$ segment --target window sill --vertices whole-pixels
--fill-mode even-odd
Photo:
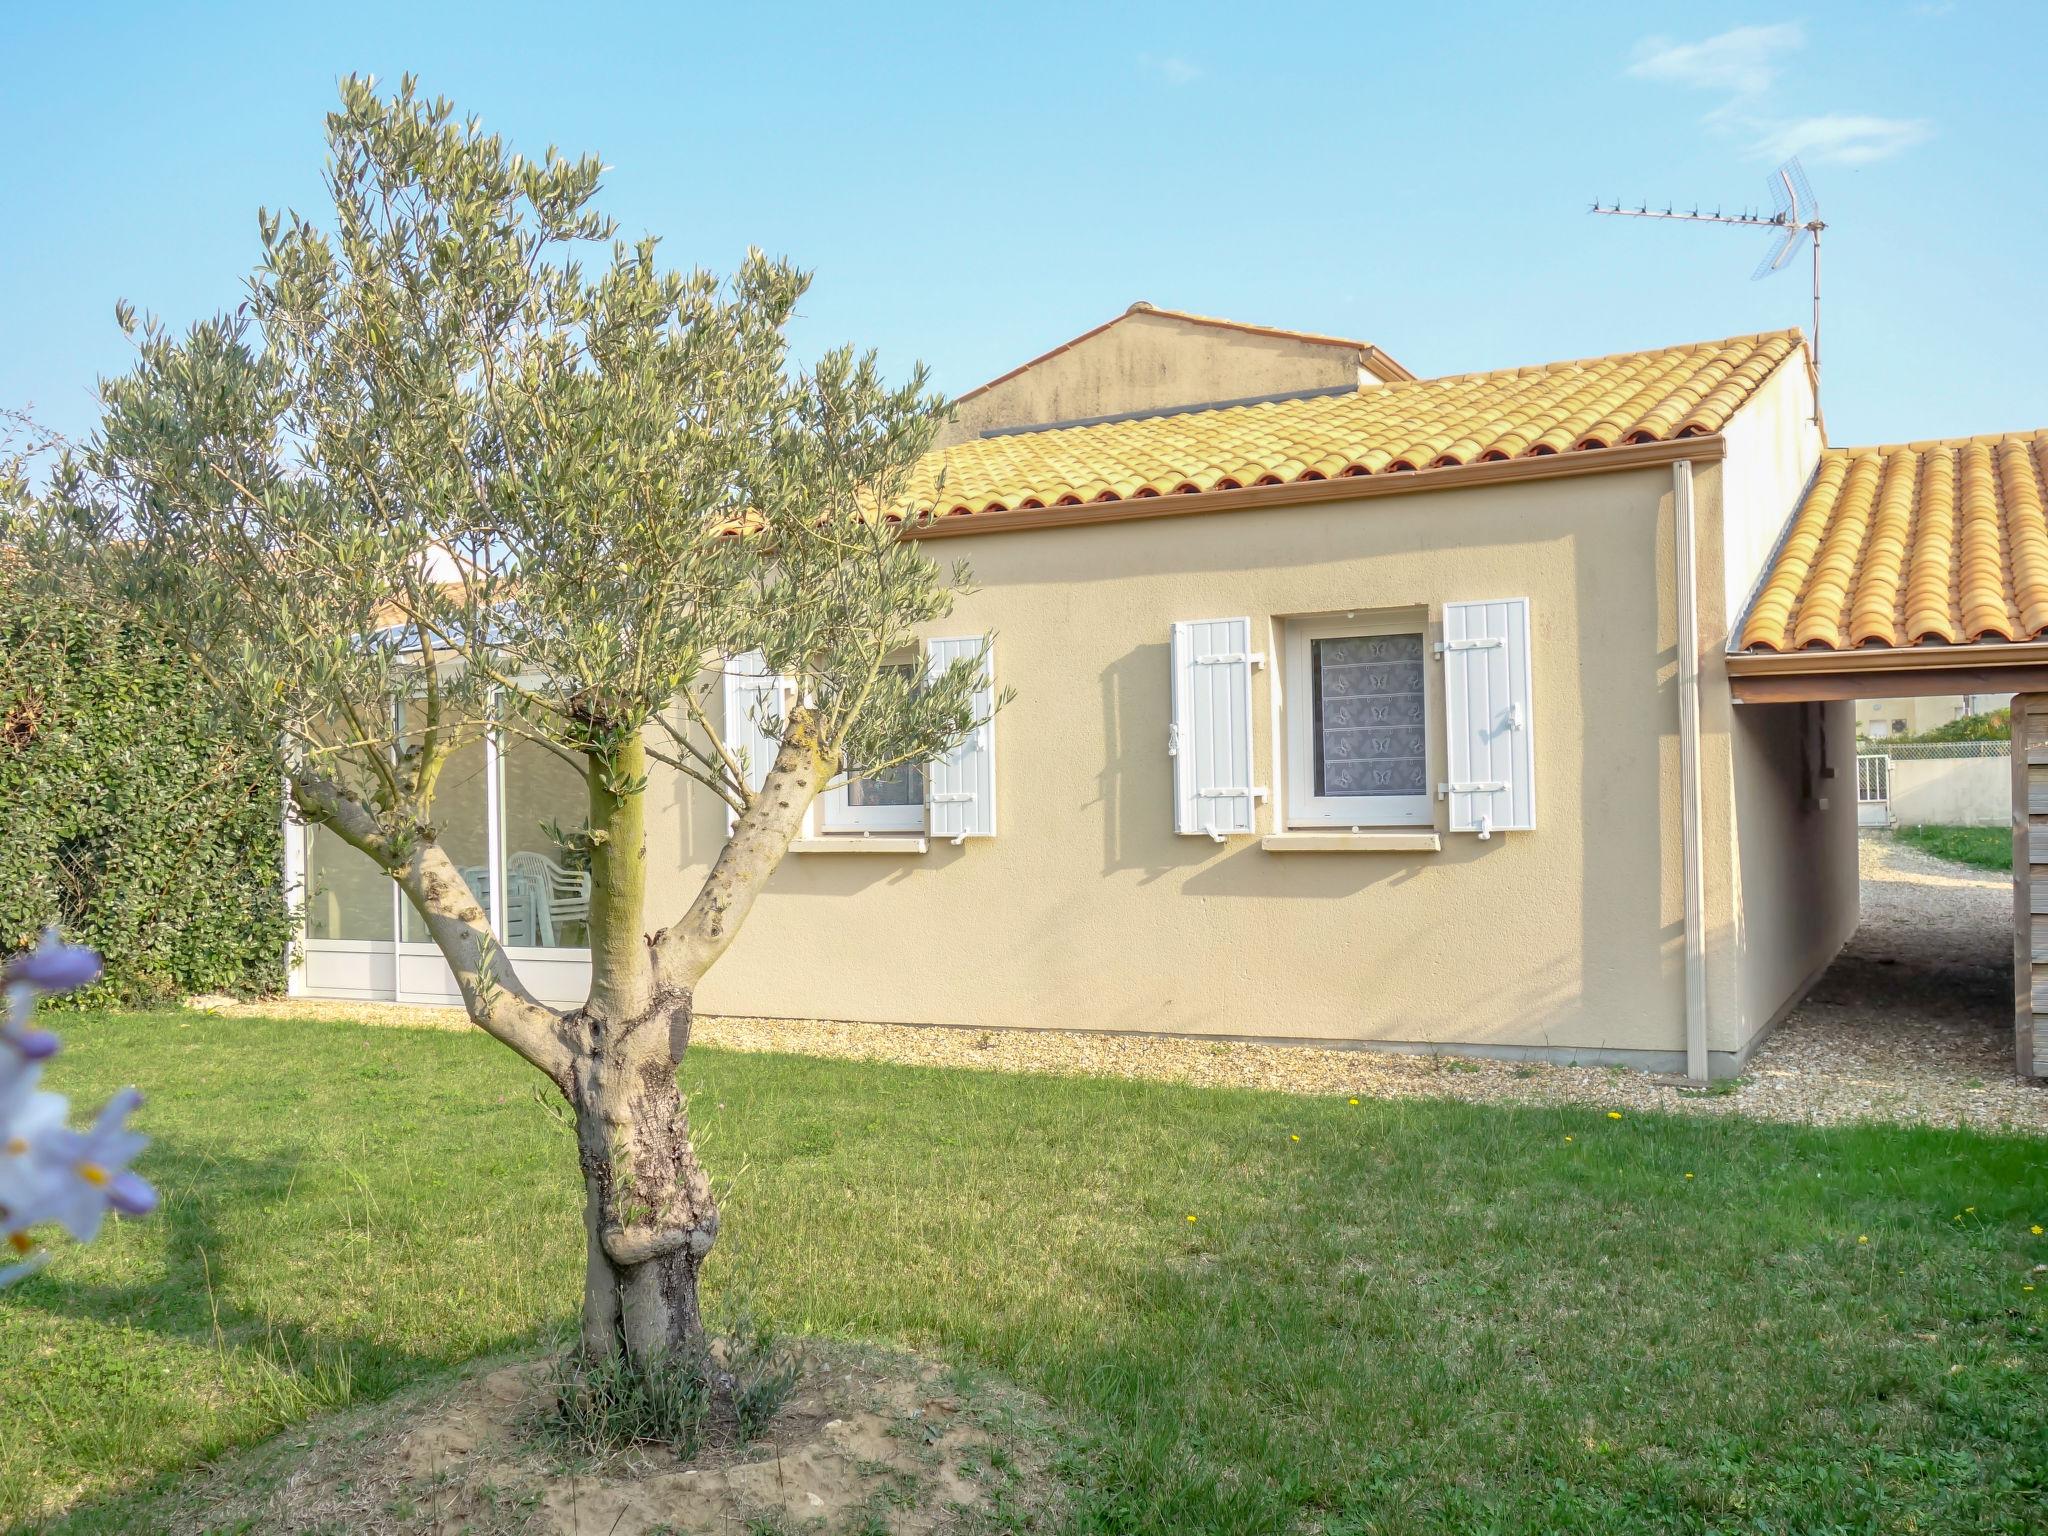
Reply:
[[[908,854],[922,855],[928,851],[929,841],[924,834],[828,834],[795,839],[789,846],[789,851],[798,854]]]
[[[1293,831],[1270,834],[1261,839],[1261,848],[1270,852],[1439,852],[1442,838],[1435,830],[1414,830],[1358,832],[1350,831]]]

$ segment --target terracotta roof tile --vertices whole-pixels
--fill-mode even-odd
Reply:
[[[1826,451],[1741,632],[1743,648],[1775,651],[2033,640],[2048,631],[2048,432]]]
[[[1016,509],[1366,475],[1413,472],[1477,462],[1584,450],[1716,433],[1802,341],[1797,330],[1523,368],[1385,384],[1337,394],[985,437],[933,450],[912,474],[907,511],[933,517],[998,515]]]

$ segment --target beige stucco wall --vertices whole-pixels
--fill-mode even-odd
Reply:
[[[979,587],[934,634],[996,633],[998,679],[1019,691],[998,722],[1000,837],[916,855],[793,854],[698,998],[708,1011],[988,1026],[1105,1028],[1512,1049],[1668,1064],[1683,1045],[1670,470],[1658,467],[1616,474],[945,541],[933,554],[970,559]],[[1510,596],[1532,600],[1538,831],[1479,839],[1446,833],[1441,853],[1274,853],[1243,837],[1222,846],[1172,831],[1167,644],[1172,621],[1249,614],[1270,655],[1282,616],[1427,606],[1433,639],[1443,601]],[[656,921],[681,910],[724,835],[720,809],[657,784],[651,837]],[[1256,756],[1262,782],[1275,783],[1272,665],[1255,675]],[[1441,775],[1441,696],[1431,693],[1432,781]]]
[[[972,438],[991,428],[1036,425],[1262,396],[1308,389],[1371,386],[1379,381],[1361,367],[1357,348],[1196,322],[1137,309],[1095,334],[962,401],[938,440],[942,445]]]
[[[1835,956],[1855,928],[1859,913],[1855,770],[1852,719],[1848,703],[1744,705],[1734,710],[1731,743],[1738,838],[1736,903],[1729,924],[1715,936],[1736,965],[1735,996],[1714,1020],[1713,1050],[1741,1055],[1780,1018]]]
[[[1791,516],[1817,470],[1823,446],[1812,383],[1803,352],[1797,352],[1778,367],[1723,430],[1728,453],[1715,472],[1719,482],[1719,581],[1710,576],[1716,566],[1703,564],[1701,587],[1719,590],[1722,601],[1718,611],[1732,623],[1739,623],[1786,533]]]
[[[2012,764],[2009,756],[1974,758],[1894,759],[1889,770],[1889,816],[1895,825],[2008,825],[2012,814]]]
[[[1708,1043],[1716,1071],[1730,1071],[1817,977],[1856,926],[1858,907],[1852,714],[1846,705],[1808,706],[1809,752],[1817,758],[1823,716],[1834,781],[1808,783],[1799,762],[1799,732],[1779,707],[1735,704],[1723,659],[1758,582],[1814,470],[1821,447],[1805,356],[1797,352],[1775,371],[1726,428],[1727,458],[1699,467],[1695,480],[1700,554],[1699,619],[1701,649],[1702,811],[1708,988]]]

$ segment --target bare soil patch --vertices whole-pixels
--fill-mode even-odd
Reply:
[[[227,1529],[269,1533],[371,1532],[407,1536],[766,1536],[944,1536],[1049,1530],[1065,1500],[1048,1468],[1056,1440],[1044,1407],[1005,1383],[914,1359],[834,1345],[809,1349],[798,1389],[762,1435],[746,1445],[713,1444],[686,1464],[663,1446],[644,1446],[598,1458],[577,1455],[550,1427],[549,1364],[532,1360],[479,1367],[457,1383],[314,1423],[225,1460],[171,1491],[144,1515],[148,1529],[195,1535]]]

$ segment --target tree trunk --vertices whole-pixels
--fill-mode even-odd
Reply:
[[[687,994],[664,993],[641,1015],[621,1025],[586,1016],[588,1047],[574,1073],[579,1158],[585,1182],[587,1263],[581,1346],[589,1358],[626,1357],[643,1365],[664,1351],[702,1345],[702,1325],[698,1299],[699,1272],[716,1236],[719,1212],[690,1140],[688,1114],[671,1051],[687,1040],[691,1004]]]

